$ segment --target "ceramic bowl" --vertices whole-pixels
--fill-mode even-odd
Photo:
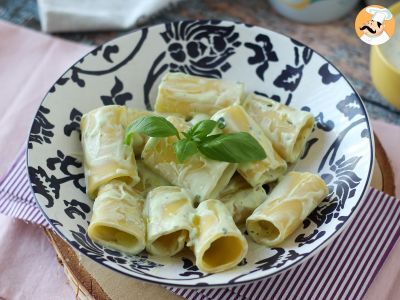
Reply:
[[[359,96],[340,72],[319,54],[300,42],[266,29],[240,23],[211,20],[196,21],[182,21],[141,29],[109,42],[93,50],[65,72],[50,89],[37,112],[30,133],[27,155],[30,180],[38,204],[46,217],[58,234],[73,247],[96,262],[121,273],[147,281],[184,287],[209,286],[226,286],[248,282],[274,275],[299,263],[312,256],[328,244],[350,220],[362,200],[370,181],[374,155],[373,136],[366,110]],[[152,110],[161,78],[168,71],[178,71],[201,76],[229,79],[245,83],[247,91],[265,95],[277,101],[311,113],[315,116],[316,125],[300,160],[289,168],[296,170],[319,173],[328,185],[330,193],[295,232],[280,247],[270,248],[256,244],[248,236],[249,248],[247,256],[237,267],[222,273],[212,274],[203,273],[196,268],[192,254],[188,249],[170,258],[152,256],[144,252],[138,255],[129,255],[99,245],[88,239],[87,230],[92,212],[92,202],[86,195],[81,157],[80,122],[82,114],[103,105],[117,104],[142,109]]]

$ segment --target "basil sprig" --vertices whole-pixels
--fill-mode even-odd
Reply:
[[[221,128],[224,126],[223,121],[204,120],[197,123],[186,132],[182,132],[183,138],[181,138],[175,126],[163,117],[155,116],[146,116],[135,121],[128,126],[125,135],[125,144],[130,145],[132,141],[132,137],[134,133],[138,133],[145,134],[151,137],[162,137],[177,136],[178,140],[173,145],[178,161],[182,162],[198,152],[211,159],[221,161],[236,163],[250,162],[266,158],[266,153],[262,147],[255,138],[248,133],[244,132],[240,132],[228,134],[211,134],[216,127]]]
[[[196,142],[190,139],[186,138],[174,142],[173,147],[176,154],[178,161],[181,162],[185,161],[188,158],[198,152],[198,150]]]
[[[175,135],[180,138],[177,130],[174,125],[163,117],[155,116],[146,116],[136,120],[129,125],[126,130],[125,137],[125,141],[124,139],[125,144],[130,145],[132,140],[133,134],[136,133],[143,134],[147,135],[151,137],[167,137]]]
[[[200,141],[203,139],[212,132],[219,123],[213,120],[202,120],[197,123],[188,130],[187,135],[193,139],[193,140],[197,140]]]
[[[197,149],[205,156],[214,160],[220,160],[233,163],[240,163],[266,159],[266,154],[264,150],[255,138],[246,132],[238,132],[224,135],[216,135],[208,136],[209,139],[199,144]]]

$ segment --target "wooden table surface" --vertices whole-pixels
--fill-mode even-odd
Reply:
[[[372,85],[369,70],[369,51],[370,47],[359,40],[354,31],[354,22],[357,12],[366,5],[363,1],[346,17],[331,23],[315,25],[307,25],[291,21],[277,14],[269,4],[267,0],[238,0],[234,1],[212,0],[186,0],[173,7],[167,9],[130,29],[132,30],[139,27],[183,19],[220,19],[240,21],[267,28],[290,36],[310,46],[328,59],[342,71],[363,98],[369,113],[371,117],[400,125],[400,111],[389,104],[384,100]],[[0,0],[0,18],[40,31],[40,23],[35,0]],[[116,32],[77,33],[56,34],[56,36],[88,44],[100,44],[130,31],[118,31]],[[7,42],[1,41],[3,47]]]

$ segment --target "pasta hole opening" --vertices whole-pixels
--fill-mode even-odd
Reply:
[[[132,178],[127,176],[121,176],[123,177],[114,178],[125,183],[129,185],[132,183]]]
[[[162,236],[156,239],[152,244],[153,247],[157,248],[158,252],[168,254],[176,252],[180,246],[181,239],[186,240],[188,234],[187,230],[180,230]]]
[[[241,240],[237,237],[231,236],[223,237],[218,239],[211,243],[210,247],[207,249],[203,255],[203,262],[211,268],[221,266],[229,263],[238,259],[242,252],[242,244]]]
[[[307,140],[307,138],[309,135],[313,127],[313,119],[311,118],[309,118],[306,123],[301,129],[294,144],[293,148],[293,152],[296,158],[299,155],[303,148],[303,147]]]
[[[256,223],[255,224],[256,228],[256,232],[263,238],[265,238],[272,241],[273,240],[277,239],[279,237],[280,233],[279,229],[271,222],[269,221],[263,220]]]
[[[128,248],[132,248],[138,244],[138,241],[137,237],[133,235],[123,231],[119,230],[118,229],[106,226],[98,226],[96,229],[96,235],[98,239],[108,242],[123,246]]]

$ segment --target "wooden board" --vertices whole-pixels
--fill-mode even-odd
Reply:
[[[383,191],[390,195],[395,195],[395,189],[396,191],[394,173],[384,149],[376,135],[375,136],[375,166],[373,176],[371,183],[371,186]]]
[[[72,248],[65,242],[52,230],[45,229],[45,232],[56,252],[58,261],[64,268],[64,271],[71,286],[75,291],[77,299],[96,299],[100,300],[117,299],[132,299],[151,300],[155,299],[172,300],[182,299],[168,291],[160,285],[152,284],[131,278],[113,271],[103,266],[80,254]]]
[[[56,252],[59,263],[64,266],[64,270],[71,285],[75,290],[77,298],[82,299],[134,299],[149,300],[157,299],[172,300],[181,299],[181,297],[175,295],[159,285],[147,283],[120,274],[98,264],[86,257],[76,252],[54,232],[46,229],[45,232]],[[384,191],[393,196],[395,192],[394,175],[388,159],[379,139],[375,136],[376,152],[375,166],[371,186]]]

